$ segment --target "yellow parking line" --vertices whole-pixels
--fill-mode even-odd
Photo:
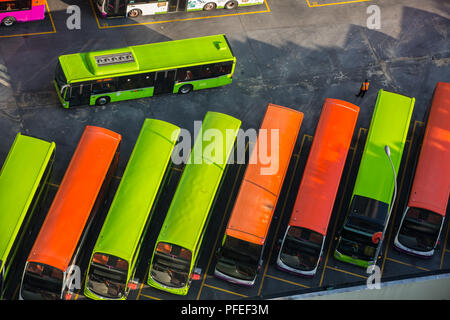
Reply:
[[[60,185],[59,184],[55,184],[48,182],[47,181],[47,185],[48,185],[55,188],[59,188]]]
[[[240,296],[245,298],[249,297],[248,296],[241,294],[231,291],[221,288],[213,286],[208,284],[204,284],[204,286],[217,290],[221,291],[235,295]]]
[[[280,281],[284,282],[298,286],[306,288],[310,288],[311,287],[295,282],[291,281],[281,278],[270,275],[266,275],[266,277],[267,277]]]
[[[142,294],[140,295],[150,299],[157,300],[163,300],[160,298],[158,298],[144,294]]]
[[[388,257],[388,258],[385,259],[399,264],[400,264],[415,268],[426,271],[430,271],[431,270],[423,267],[417,266],[394,259]]]
[[[334,5],[349,4],[363,2],[367,2],[372,0],[354,0],[350,1],[338,2],[326,4],[319,4],[315,1],[314,0],[312,5],[309,0],[306,0],[309,7],[315,7],[330,6]]]
[[[343,192],[343,194],[338,208],[337,215],[332,231],[330,235],[332,237],[334,237],[336,229],[343,203],[345,192],[347,189],[351,174],[351,173],[353,166],[354,160],[360,139],[361,134],[363,131],[367,131],[368,130],[364,128],[360,128],[359,130],[357,139],[352,156],[348,173],[345,182]],[[322,286],[323,281],[331,249],[334,241],[331,239],[325,258],[324,266],[321,277],[320,281],[319,286]]]
[[[92,0],[89,0],[95,16],[97,23],[99,29],[106,29],[123,27],[138,26],[154,24],[159,24],[173,22],[187,21],[200,20],[215,18],[245,15],[263,13],[270,13],[271,10],[266,0],[264,0],[266,8],[266,10],[247,12],[228,14],[210,16],[202,17],[194,17],[190,18],[178,19],[159,21],[155,21],[139,23],[127,24],[123,25],[107,26],[101,26],[97,17],[97,13],[93,5]]]
[[[393,204],[394,205],[392,215],[389,219],[388,224],[390,221],[390,226],[386,243],[386,251],[383,256],[383,260],[381,268],[380,275],[382,275],[384,270],[385,263],[388,253],[390,240],[392,235],[393,227],[393,221],[395,221],[396,213],[397,215],[399,199],[397,198]],[[423,123],[419,121],[415,121],[407,153],[405,163],[405,165],[403,169],[402,176],[399,188],[397,194],[398,196],[402,193],[404,181],[412,148],[414,135],[416,130],[417,124]]]
[[[208,272],[214,255],[218,240],[221,235],[220,236],[219,232],[215,240],[212,251],[207,264],[200,287],[199,291],[197,295],[196,300],[199,300],[202,291],[205,284],[207,273]],[[224,213],[222,216],[222,218],[220,226],[218,230],[222,230],[223,225],[224,225],[226,213],[228,212],[231,201],[231,196],[234,192],[234,190],[237,184],[238,178],[240,174],[240,172],[244,164],[240,164],[233,183],[232,188],[230,192],[230,196],[225,207]],[[249,145],[248,141],[245,148],[245,153],[246,153],[249,146]]]
[[[7,38],[23,36],[29,36],[38,35],[51,34],[56,33],[56,29],[54,23],[51,13],[51,12],[47,3],[46,1],[45,5],[47,9],[52,26],[53,30],[52,31],[44,32],[33,33],[23,34],[18,34],[10,35],[0,36],[0,38]]]
[[[264,271],[262,277],[260,286],[258,290],[257,296],[259,296],[262,290],[265,276],[267,275],[267,272],[273,251],[274,245],[276,241],[278,233],[287,202],[287,201],[289,197],[287,195],[283,204],[276,228],[273,241],[272,242],[269,253],[269,256],[265,265]],[[297,154],[299,155],[296,160],[295,162],[292,176],[290,180],[286,194],[289,195],[292,185],[293,181],[295,177],[295,172],[297,169],[300,157],[301,152],[303,148],[306,138],[307,138],[312,141],[312,136],[305,134],[304,133],[302,140],[300,147],[300,148]]]
[[[353,276],[362,278],[366,279],[369,277],[361,275],[344,270],[337,268],[329,266],[325,267],[328,269],[329,269],[343,273],[345,273]]]

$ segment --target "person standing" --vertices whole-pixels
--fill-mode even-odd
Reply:
[[[356,96],[357,97],[362,97],[360,98],[364,97],[365,94],[368,90],[369,86],[369,82],[366,78],[365,80],[362,84],[359,92]]]

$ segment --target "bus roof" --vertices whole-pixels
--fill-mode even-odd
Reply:
[[[21,226],[36,191],[40,183],[48,164],[55,149],[55,143],[23,135],[18,133],[4,163],[0,173],[0,259],[4,262],[9,251]]]
[[[202,124],[201,131],[198,135],[182,175],[158,237],[157,243],[164,242],[178,245],[193,252],[200,237],[220,183],[229,156],[234,146],[234,143],[241,121],[230,116],[215,112],[208,112],[205,117]],[[217,158],[213,159],[205,155],[208,145],[204,140],[206,140],[206,131],[212,129],[226,138],[223,142],[223,148],[222,152],[216,152]]]
[[[68,82],[99,79],[111,76],[132,74],[147,71],[152,71],[172,69],[192,65],[198,65],[208,63],[227,61],[235,59],[226,39],[225,35],[214,35],[210,36],[154,43],[93,52],[71,54],[59,56],[59,60]],[[107,59],[119,59],[117,63]]]
[[[335,200],[346,159],[359,113],[359,107],[348,102],[340,100],[326,98],[317,127],[306,165],[289,224],[291,226],[303,227],[319,233],[325,236]]]
[[[303,118],[303,113],[297,111],[292,109],[279,106],[273,104],[269,104],[262,122],[256,144],[257,148],[254,148],[248,165],[226,230],[226,235],[257,244],[263,244],[265,240],[276,205],[290,161]],[[261,135],[261,129],[267,130],[267,155],[272,155],[278,153],[278,161],[275,163],[264,164],[264,161],[258,155],[261,141],[266,140]],[[279,130],[278,141],[272,142],[272,136],[272,130]],[[276,172],[263,172],[273,165],[278,169]],[[276,146],[278,150],[272,146],[272,143]]]
[[[416,170],[411,192],[408,206],[413,207],[417,207],[432,211],[445,217],[449,197],[450,187],[450,83],[445,83],[441,82],[437,84],[432,102],[431,108]]]
[[[394,188],[394,176],[391,165],[384,149],[387,144],[390,148],[391,158],[397,175],[399,168],[414,106],[415,99],[398,94],[385,91],[381,89],[378,95],[369,130],[358,172],[352,196],[357,195],[373,199],[390,205]]]
[[[64,272],[68,267],[102,186],[120,143],[121,135],[103,128],[91,126],[86,126],[53,201],[27,260],[52,266]]]
[[[112,203],[93,251],[113,255],[131,261],[140,239],[159,190],[174,147],[179,134],[180,128],[164,121],[153,119],[145,119],[145,120]]]

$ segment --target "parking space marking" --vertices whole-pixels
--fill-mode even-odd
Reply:
[[[309,0],[306,0],[309,7],[319,7],[336,5],[349,4],[372,1],[370,0],[356,0],[339,2],[329,3],[320,4],[316,1],[312,1],[312,5]]]
[[[213,245],[212,251],[210,256],[204,273],[203,276],[199,291],[197,295],[196,300],[199,300],[203,287],[204,286],[211,263],[214,256],[218,240],[220,238],[221,234],[222,233],[218,233],[218,234]],[[223,214],[219,229],[217,230],[222,230],[223,226],[225,222],[225,217],[231,203],[232,196],[236,187],[237,183],[243,164],[240,164],[237,172],[230,192],[230,196],[228,200],[224,210],[225,214]],[[247,142],[246,145],[244,154],[246,154],[249,146],[249,142]]]
[[[45,5],[51,22],[53,30],[52,31],[42,32],[32,33],[24,34],[20,34],[10,35],[0,36],[0,38],[7,38],[23,36],[29,36],[38,35],[51,34],[56,33],[56,29],[54,23],[52,15],[47,2],[46,1]]]
[[[386,257],[386,260],[400,264],[405,265],[411,267],[412,267],[425,271],[429,271],[431,270],[423,267],[422,267],[414,265],[401,261],[394,259],[388,257],[387,259]]]
[[[418,124],[424,125],[422,121],[415,121],[413,126],[413,130],[411,136],[409,140],[409,144],[405,162],[404,165],[403,171],[401,174],[401,179],[399,188],[397,194],[397,199],[395,199],[394,207],[393,208],[392,215],[389,219],[388,224],[390,221],[388,236],[386,243],[386,251],[383,256],[383,260],[380,273],[380,276],[382,276],[384,269],[386,259],[388,254],[390,241],[391,240],[392,232],[394,228],[393,223],[396,217],[398,209],[399,197],[403,190],[404,181],[406,174],[409,161],[411,154],[412,144],[413,146],[414,135]]]
[[[267,10],[254,11],[250,12],[245,12],[229,14],[218,15],[201,17],[196,17],[180,19],[166,20],[160,21],[156,21],[137,23],[119,25],[107,26],[102,26],[99,21],[97,13],[93,4],[91,0],[89,0],[92,9],[99,29],[105,29],[125,27],[136,26],[141,26],[145,25],[158,24],[174,22],[186,21],[201,20],[213,18],[217,18],[235,16],[263,13],[270,13],[271,10],[266,0],[264,0],[265,5]]]
[[[367,279],[368,277],[351,272],[334,267],[328,266],[326,266],[326,268],[332,270],[347,274],[357,277]],[[321,286],[320,284],[319,286]]]
[[[306,288],[310,288],[309,286],[299,283],[291,281],[281,278],[267,274],[266,277],[267,277],[280,281],[294,285]]]
[[[337,225],[344,200],[345,196],[345,192],[346,192],[351,175],[352,170],[353,166],[354,160],[362,132],[369,130],[365,128],[360,128],[358,134],[357,139],[352,156],[349,169],[347,175],[346,180],[344,186],[342,197],[338,208],[336,219],[334,223],[332,231],[331,236],[332,237],[334,237],[337,226]],[[329,246],[327,252],[321,277],[319,285],[319,287],[322,286],[323,281],[330,253],[333,243],[334,243],[333,238],[331,238]]]
[[[248,296],[238,293],[221,288],[213,286],[208,284],[204,284],[204,286],[210,288],[221,291],[235,295],[240,296],[245,298],[249,297]]]
[[[265,276],[267,275],[267,271],[269,266],[273,251],[274,245],[275,245],[278,233],[284,213],[291,189],[295,177],[295,173],[297,169],[301,153],[306,139],[312,140],[314,136],[304,134],[302,140],[299,150],[297,154],[298,156],[296,159],[293,170],[293,173],[289,183],[288,188],[286,192],[287,195],[283,204],[276,228],[272,242],[269,252],[269,255],[267,259],[262,277],[260,286],[258,290],[257,296],[260,296],[263,287]]]
[[[144,294],[139,294],[142,296],[150,299],[157,300],[161,300],[163,299],[151,296]]]
[[[47,186],[48,185],[55,188],[59,188],[60,185],[59,184],[55,184],[53,183],[47,182]]]

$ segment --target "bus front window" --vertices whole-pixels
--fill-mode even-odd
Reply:
[[[283,263],[292,268],[304,271],[312,271],[317,265],[320,255],[322,243],[324,238],[321,234],[304,228],[296,227],[289,227],[280,254],[280,259]]]
[[[96,253],[93,257],[89,271],[87,282],[88,289],[95,294],[112,299],[117,299],[122,297],[125,293],[127,278],[128,266],[128,262],[117,257],[110,255]]]
[[[398,241],[407,247],[415,250],[424,252],[433,250],[437,242],[442,222],[442,216],[430,211],[423,209],[411,207],[408,210],[401,226],[398,237]]]
[[[259,259],[262,252],[262,246],[235,238],[227,235],[224,245],[221,247],[216,269],[222,273],[235,278],[247,281],[251,281],[255,279],[257,272]]]
[[[176,288],[183,288],[188,282],[191,260],[192,256],[191,251],[176,245],[162,242],[159,242],[156,248],[151,269],[151,276],[153,280],[165,286]]]
[[[372,242],[372,238],[368,236],[344,228],[342,232],[340,240],[337,246],[337,251],[348,256],[358,259],[366,261],[371,261],[375,259],[377,245]]]
[[[67,84],[67,80],[64,73],[62,68],[60,62],[58,61],[55,71],[55,80],[60,90],[64,85],[66,85]]]
[[[63,287],[63,272],[60,270],[50,266],[38,263],[29,262],[25,270],[21,291],[21,295],[24,300],[56,300],[61,298],[62,289]]]

